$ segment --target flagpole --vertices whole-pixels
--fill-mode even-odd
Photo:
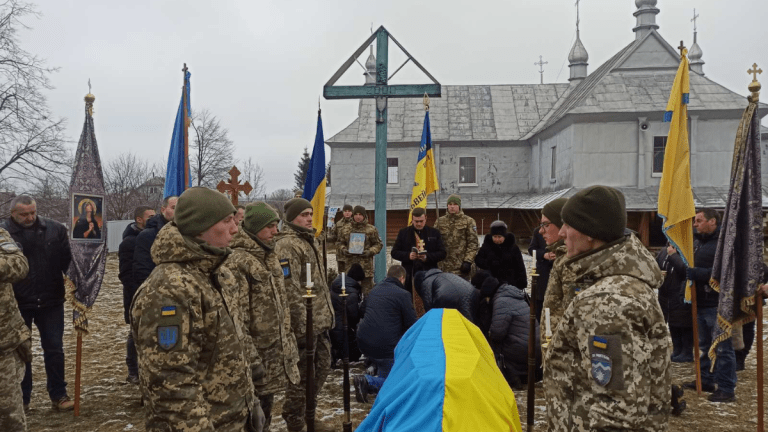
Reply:
[[[691,282],[691,294],[693,329],[694,351],[694,357],[696,380],[696,388],[698,397],[702,395],[702,386],[701,377],[700,360],[699,333],[697,317],[697,299],[695,283]]]
[[[761,289],[759,285],[755,296],[756,308],[756,316],[757,368],[757,427],[757,432],[764,432],[764,398],[763,357],[763,297]]]
[[[186,78],[187,68],[186,63],[184,63],[183,72],[183,85],[182,89],[183,93],[183,102],[184,124],[183,130],[184,142],[184,173],[183,190],[186,190],[189,184],[190,175],[189,158],[189,138],[188,134],[189,122],[189,114],[187,108],[188,104],[187,97],[187,82]]]

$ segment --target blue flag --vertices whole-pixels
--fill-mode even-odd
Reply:
[[[184,107],[185,97],[182,95],[174,125],[173,133],[167,165],[166,176],[164,191],[164,197],[175,196],[181,195],[186,188],[191,187],[191,174],[184,175],[188,164],[187,155],[187,151],[185,143],[185,130],[187,129],[191,114],[190,91],[190,79],[191,73],[187,71],[185,75],[186,105],[186,118],[185,118]]]
[[[324,209],[325,205],[326,185],[326,174],[324,140],[322,125],[322,120],[319,111],[318,116],[316,136],[312,154],[304,186],[302,197],[311,202],[313,209],[313,226],[316,230],[315,236],[319,236],[323,229]]]

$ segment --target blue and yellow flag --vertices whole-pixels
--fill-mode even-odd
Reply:
[[[188,157],[187,140],[185,140],[185,136],[191,117],[190,86],[190,81],[191,73],[186,70],[184,81],[184,89],[177,113],[173,132],[171,145],[167,164],[166,177],[164,189],[164,197],[175,196],[179,196],[183,193],[185,189],[191,187],[191,170],[188,169]]]
[[[429,113],[427,110],[425,116],[421,141],[415,174],[414,184],[410,204],[410,210],[408,222],[410,226],[412,210],[417,207],[426,208],[427,204],[427,197],[432,193],[438,190],[438,182],[434,160],[434,154],[432,146]]]
[[[680,66],[675,78],[663,122],[671,122],[665,150],[662,175],[659,188],[658,205],[658,214],[663,218],[663,231],[669,241],[678,251],[687,267],[693,267],[693,219],[696,215],[692,190],[687,118],[687,105],[689,101],[690,84],[689,79],[689,62],[686,56],[688,50],[683,50]],[[691,299],[690,283],[686,287],[685,298],[688,303]]]
[[[326,173],[325,156],[324,139],[320,111],[318,111],[318,116],[316,136],[312,154],[304,186],[302,197],[311,202],[313,209],[313,226],[316,230],[315,236],[319,236],[323,230],[324,224],[323,222],[324,216],[326,189]]]

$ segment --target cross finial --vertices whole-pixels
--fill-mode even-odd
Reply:
[[[90,77],[88,80],[89,94],[91,93],[91,84]]]
[[[757,81],[757,76],[758,74],[762,74],[762,69],[758,69],[758,65],[755,63],[754,63],[751,69],[747,71],[748,73],[753,75],[753,82]]]
[[[543,84],[543,74],[544,72],[543,65],[548,64],[548,62],[543,61],[543,56],[540,55],[540,59],[539,62],[535,62],[534,65],[536,65],[540,66],[540,68],[539,72],[541,75],[541,84]]]
[[[681,39],[680,46],[677,48],[680,50],[681,56],[685,55],[684,50],[685,52],[686,48],[683,41]]]
[[[182,71],[186,74],[186,73],[188,69],[186,63],[185,64],[184,62]]]
[[[697,22],[696,22],[700,15],[696,14],[696,10],[694,7],[694,14],[692,19],[691,20],[694,24],[694,32],[698,31],[697,30]]]
[[[579,4],[581,0],[576,0],[575,7],[576,5],[577,13],[577,18],[576,25],[577,33],[579,30],[580,19],[579,8]]]

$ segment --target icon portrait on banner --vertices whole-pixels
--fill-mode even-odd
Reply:
[[[103,197],[96,195],[73,194],[71,203],[72,207],[72,225],[71,238],[75,240],[102,241],[103,211]]]

